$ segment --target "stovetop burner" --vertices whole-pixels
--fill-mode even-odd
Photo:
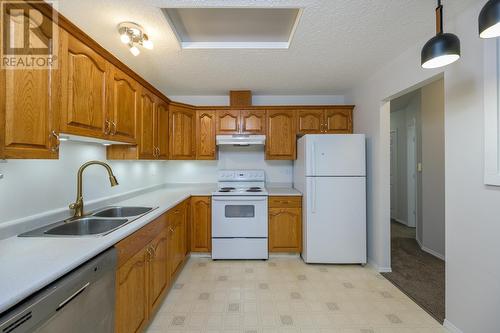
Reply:
[[[219,189],[219,192],[224,192],[224,193],[233,191],[236,189],[233,187],[223,187]]]
[[[245,191],[247,192],[262,192],[262,189],[260,188],[250,188]]]

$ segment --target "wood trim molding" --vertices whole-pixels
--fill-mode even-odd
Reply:
[[[301,109],[299,110],[316,109],[344,109],[349,108],[354,109],[355,105],[286,105],[282,106],[278,105],[273,105],[271,106],[253,106],[243,107],[221,106],[194,106],[199,110],[209,109],[224,110],[294,110]]]

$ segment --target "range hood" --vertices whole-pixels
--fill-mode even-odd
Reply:
[[[218,146],[223,145],[248,146],[251,145],[265,145],[266,137],[265,135],[244,135],[238,134],[240,135],[216,135],[216,143]]]

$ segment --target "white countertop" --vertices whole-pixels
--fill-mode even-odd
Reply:
[[[115,205],[159,207],[159,208],[105,236],[67,237],[31,237],[21,238],[16,236],[0,240],[0,314],[32,294],[115,244],[161,215],[168,210],[192,195],[210,195],[215,186],[193,186],[180,186],[163,188],[116,203]]]
[[[112,205],[159,207],[159,208],[105,236],[65,237],[31,237],[21,238],[16,236],[0,240],[0,314],[24,299],[120,241],[161,215],[179,203],[191,196],[208,196],[216,189],[214,184],[194,184],[190,185],[178,184],[174,185],[170,184],[165,187],[118,202]],[[290,187],[271,186],[267,188],[270,196],[301,196],[300,192]]]
[[[269,187],[266,187],[269,196],[302,196],[302,193],[295,189],[291,187],[278,187],[273,186]]]

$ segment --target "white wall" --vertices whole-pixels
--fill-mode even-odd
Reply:
[[[421,159],[423,167],[421,175],[421,203],[420,218],[422,225],[419,229],[421,236],[420,241],[424,249],[444,259],[445,253],[445,145],[444,140],[445,136],[444,129],[444,80],[439,80],[421,88],[421,106],[420,113],[421,135]]]
[[[325,105],[346,104],[345,96],[341,95],[263,95],[252,95],[252,104],[256,106],[283,105]],[[192,96],[168,96],[174,101],[201,106],[205,105],[214,106],[229,106],[229,95],[209,96]]]
[[[61,142],[60,160],[9,160],[0,162],[0,173],[5,176],[0,181],[0,225],[5,222],[61,208],[65,208],[76,199],[76,174],[79,167],[85,162],[91,160],[106,160],[106,150],[102,145],[96,144],[69,142]],[[111,165],[120,185],[115,187],[111,188],[106,170],[99,166],[91,166],[84,172],[84,198],[86,202],[164,183],[166,176],[165,162],[110,161]]]
[[[445,93],[445,143],[446,179],[445,184],[446,228],[446,321],[463,332],[487,333],[500,331],[500,268],[498,238],[500,231],[500,188],[488,187],[483,184],[484,145],[483,110],[483,41],[478,37],[477,20],[480,10],[487,0],[480,0],[456,17],[446,17],[446,30],[456,33],[460,37],[462,46],[462,59],[444,69]],[[353,90],[348,96],[356,106],[354,117],[355,132],[366,133],[368,138],[368,231],[369,257],[372,263],[382,269],[390,267],[389,222],[389,114],[390,109],[383,101],[392,99],[406,92],[422,86],[422,82],[432,80],[440,70],[423,70],[420,66],[420,50],[426,40],[422,40],[413,47],[393,59]]]
[[[213,183],[217,182],[216,173],[218,169],[264,169],[266,173],[266,181],[274,183],[292,183],[293,161],[265,161],[264,146],[235,147],[231,146],[219,147],[219,156],[217,161],[167,161],[166,181],[170,183]]]

